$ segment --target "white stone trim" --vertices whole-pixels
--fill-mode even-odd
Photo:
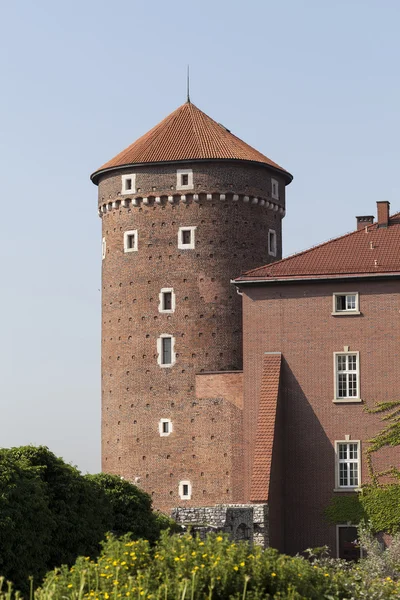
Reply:
[[[178,489],[179,495],[182,500],[190,500],[192,495],[192,485],[190,481],[188,480],[183,480],[179,482],[179,486]],[[187,486],[187,494],[184,494],[184,486]]]
[[[136,193],[136,174],[125,174],[121,176],[121,195],[134,194]],[[131,186],[128,190],[126,187],[128,180],[131,180]]]
[[[276,257],[277,253],[277,238],[276,231],[272,229],[268,229],[268,255]],[[271,237],[272,239],[272,244],[271,241]]]
[[[360,355],[359,351],[349,351],[349,347],[345,345],[345,350],[343,351],[333,353],[334,369],[334,398],[333,402],[338,403],[350,403],[354,402],[358,403],[362,401],[360,397]],[[357,395],[350,397],[338,397],[338,371],[337,367],[338,361],[338,356],[342,356],[345,355],[356,355],[356,370],[355,370],[357,386]]]
[[[165,437],[169,436],[172,432],[173,431],[173,427],[171,419],[167,419],[163,418],[159,420],[159,433],[161,437]],[[164,430],[164,424],[168,423],[168,430],[166,433]]]
[[[195,247],[195,231],[197,227],[198,226],[182,226],[184,227],[179,227],[178,234],[178,249],[194,249]],[[190,231],[191,233],[191,240],[189,244],[187,244],[183,243],[183,232],[185,231]]]
[[[178,169],[177,172],[177,180],[176,189],[179,190],[186,190],[193,189],[193,170],[191,169]],[[182,175],[187,175],[188,177],[188,182],[186,185],[181,183],[182,179]]]
[[[106,256],[106,240],[104,236],[102,239],[102,260],[104,260]]]
[[[138,232],[139,231],[135,230],[124,231],[124,251],[125,253],[134,252],[138,251]],[[134,243],[133,247],[129,247],[128,241],[130,236],[134,236]]]
[[[166,368],[171,367],[175,364],[176,360],[175,349],[175,338],[170,334],[161,334],[157,340],[157,364],[162,368]],[[166,338],[171,338],[171,363],[162,363],[162,340]]]
[[[271,197],[276,200],[279,200],[279,183],[277,179],[271,178]]]
[[[175,294],[173,288],[163,288],[160,290],[159,297],[159,304],[158,309],[160,313],[168,313],[170,314],[175,312],[176,300]],[[171,309],[164,309],[163,306],[164,294],[166,293],[171,293]]]
[[[359,491],[361,488],[361,470],[362,466],[361,461],[361,440],[356,440],[347,439],[343,440],[334,440],[335,456],[335,486],[334,490],[335,492],[339,491],[343,492],[348,491]],[[353,486],[340,486],[340,478],[339,465],[340,463],[338,451],[339,444],[347,444],[345,445],[353,444],[357,444],[357,459],[353,460],[354,461],[349,460],[349,462],[353,462],[357,464],[357,469],[358,481],[357,485]],[[348,438],[351,436],[346,436],[344,437]]]

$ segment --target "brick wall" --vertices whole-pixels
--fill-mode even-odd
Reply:
[[[245,480],[245,492],[244,501],[248,500],[254,443],[263,356],[264,352],[282,351],[281,399],[284,418],[283,445],[283,470],[284,476],[283,505],[285,552],[303,551],[307,547],[328,544],[335,550],[335,528],[324,521],[322,513],[334,493],[335,483],[334,440],[344,440],[347,433],[354,440],[362,440],[362,482],[369,480],[364,453],[368,440],[383,427],[379,415],[369,415],[364,410],[364,406],[372,407],[375,402],[398,399],[400,384],[399,339],[400,281],[359,282],[306,283],[293,285],[271,285],[243,288],[244,368],[244,430],[246,455],[244,464]],[[333,352],[343,351],[344,345],[360,353],[360,390],[363,403],[333,404],[334,386]],[[332,293],[337,292],[356,292],[360,294],[360,316],[332,316]],[[374,457],[374,465],[380,470],[398,462],[398,448],[384,450]]]

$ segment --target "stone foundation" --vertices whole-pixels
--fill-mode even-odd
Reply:
[[[172,518],[178,523],[186,527],[190,527],[191,530],[203,537],[210,531],[228,533],[234,541],[245,540],[265,548],[269,546],[268,508],[268,504],[220,504],[215,506],[207,507],[175,508],[171,514]]]

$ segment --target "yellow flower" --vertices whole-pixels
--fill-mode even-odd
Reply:
[[[271,575],[272,577],[276,577],[276,573],[273,572]]]
[[[200,546],[204,546],[204,542],[200,542],[199,545]]]
[[[180,558],[179,557],[175,557],[174,560],[176,561],[180,561]]]
[[[238,570],[239,567],[235,565],[233,568],[235,571],[239,571]]]
[[[197,553],[194,551],[190,554],[193,556],[196,556]]]
[[[67,584],[69,585],[66,587],[71,588],[74,586],[72,584]]]
[[[110,599],[109,598],[109,595],[106,591],[104,595],[104,596],[106,600]]]
[[[240,566],[244,567],[245,566],[245,562],[243,560],[240,564]]]
[[[216,541],[221,542],[219,541],[223,541],[223,537],[222,536],[218,536],[216,539]]]
[[[120,583],[119,582],[118,580],[114,580],[113,583],[114,586],[116,586]]]
[[[117,566],[118,565],[118,561],[114,560],[113,562],[113,566]]]
[[[325,573],[324,575],[325,577],[329,577],[329,573]]]

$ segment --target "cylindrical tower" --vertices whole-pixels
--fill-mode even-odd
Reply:
[[[241,404],[228,402],[215,394],[203,399],[196,391],[196,376],[208,372],[238,372],[242,367],[241,299],[229,281],[242,272],[281,258],[281,221],[285,213],[285,187],[292,179],[290,174],[236,137],[188,101],[129,147],[94,173],[91,178],[98,185],[99,211],[103,227],[102,322],[102,469],[137,483],[152,495],[155,507],[166,511],[174,507],[242,501]]]

